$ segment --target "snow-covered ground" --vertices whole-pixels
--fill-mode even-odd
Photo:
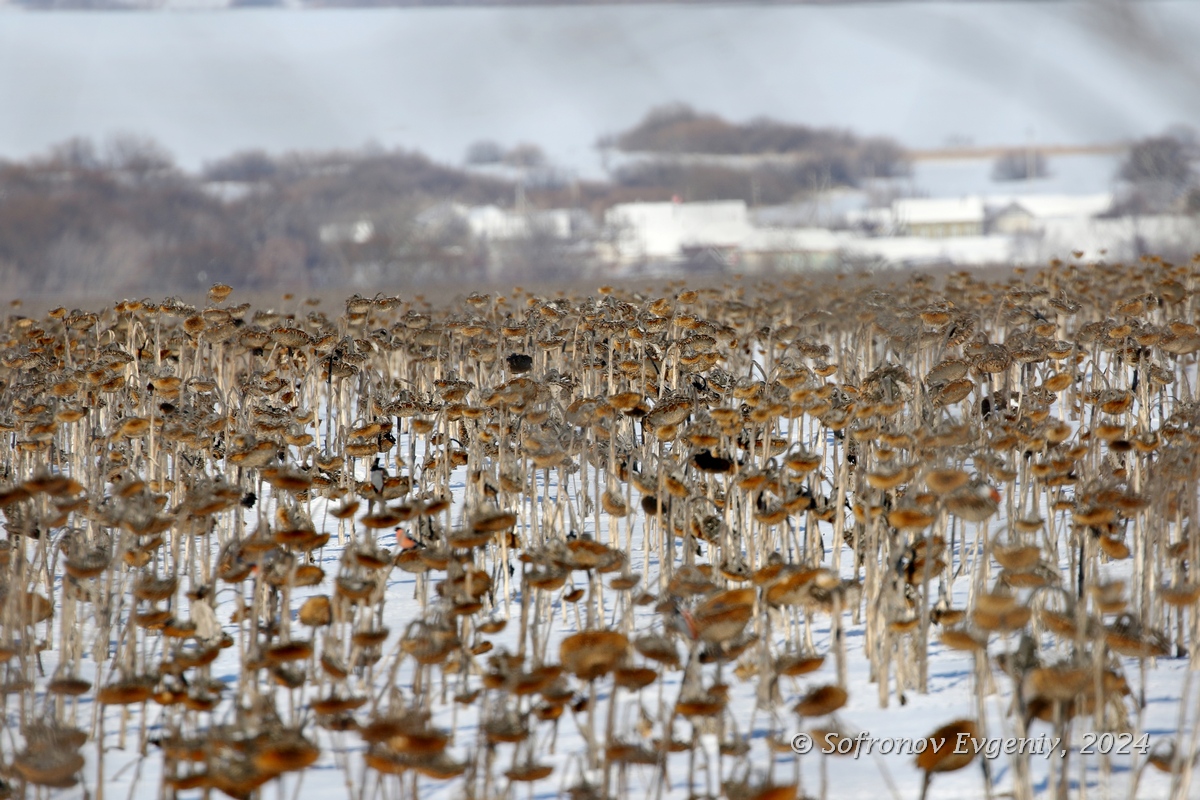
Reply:
[[[365,699],[366,705],[356,715],[357,724],[419,705],[431,713],[430,725],[450,735],[449,759],[478,766],[450,780],[423,776],[410,769],[401,779],[380,775],[363,764],[367,747],[355,730],[339,731],[313,718],[312,702],[327,695],[334,684],[315,663],[304,666],[309,679],[299,688],[288,689],[262,674],[241,675],[247,644],[258,637],[247,623],[233,622],[234,612],[251,599],[249,591],[259,578],[236,583],[210,579],[206,558],[188,558],[178,550],[171,561],[190,573],[176,594],[176,614],[182,614],[183,591],[209,579],[216,592],[213,603],[217,621],[234,642],[208,669],[209,676],[227,687],[209,717],[151,703],[129,706],[97,706],[92,690],[78,700],[64,700],[65,717],[84,730],[103,732],[103,761],[93,743],[86,746],[81,785],[53,796],[67,798],[115,797],[143,800],[159,797],[164,760],[157,743],[171,734],[211,737],[220,725],[246,726],[261,720],[270,707],[286,725],[298,727],[322,749],[316,763],[302,772],[286,774],[264,790],[263,797],[298,798],[489,797],[520,797],[526,791],[509,783],[506,770],[532,762],[555,769],[552,775],[529,787],[531,796],[554,797],[567,787],[609,782],[610,795],[625,797],[689,797],[737,793],[721,787],[731,781],[799,783],[800,792],[814,797],[912,800],[922,795],[924,774],[918,770],[912,750],[917,742],[953,719],[979,719],[991,757],[980,758],[963,770],[935,774],[927,796],[941,800],[1005,797],[1027,782],[1036,797],[1068,796],[1075,798],[1167,798],[1173,790],[1171,780],[1147,764],[1147,757],[1174,743],[1185,752],[1195,753],[1200,692],[1187,655],[1141,660],[1113,656],[1099,638],[1089,645],[1093,652],[1105,652],[1105,668],[1118,668],[1128,682],[1129,695],[1118,695],[1103,716],[1105,728],[1095,729],[1092,716],[1074,721],[1069,740],[1054,742],[1056,726],[1033,719],[1027,732],[1038,754],[1030,758],[1028,782],[1017,779],[1016,761],[1001,751],[1020,728],[1014,717],[1014,682],[998,665],[1025,646],[1046,665],[1068,658],[1080,642],[1060,640],[1037,624],[1019,635],[991,634],[985,654],[974,655],[947,648],[934,634],[929,637],[927,686],[920,690],[919,662],[912,648],[917,634],[897,628],[874,646],[895,655],[876,662],[890,664],[888,677],[880,681],[868,662],[868,637],[881,630],[880,620],[901,624],[908,612],[894,616],[904,603],[903,561],[855,566],[855,551],[834,538],[840,514],[857,537],[865,535],[848,510],[835,500],[829,522],[817,522],[815,514],[796,513],[764,534],[756,503],[727,503],[717,516],[736,533],[746,533],[733,553],[712,544],[684,553],[673,536],[673,553],[642,509],[632,484],[656,474],[649,457],[699,464],[698,455],[677,439],[660,446],[644,443],[635,423],[615,415],[602,426],[632,460],[626,466],[642,473],[619,485],[594,439],[577,455],[579,470],[528,469],[520,479],[530,481],[526,492],[500,481],[497,496],[513,514],[523,553],[530,554],[557,547],[589,535],[620,550],[627,560],[624,572],[642,576],[634,594],[611,589],[615,575],[574,568],[563,588],[524,591],[521,575],[529,566],[514,560],[514,572],[506,577],[504,550],[494,541],[476,552],[475,563],[492,576],[494,590],[483,597],[484,607],[475,618],[507,625],[490,633],[471,632],[466,651],[454,650],[461,669],[419,670],[414,659],[403,655],[427,640],[409,626],[419,619],[431,620],[420,598],[434,599],[440,572],[421,579],[399,568],[388,567],[382,600],[371,624],[388,629],[379,664],[351,674],[339,690]],[[750,570],[769,566],[771,554],[758,548],[758,536],[780,536],[777,551],[787,559],[807,558],[847,580],[881,574],[878,593],[862,599],[845,587],[848,606],[844,613],[832,615],[818,603],[805,609],[791,601],[766,602],[768,588],[750,590],[756,610],[746,626],[760,637],[745,653],[722,664],[689,659],[692,670],[660,668],[660,678],[644,689],[614,689],[611,677],[588,683],[571,679],[566,684],[572,698],[558,724],[531,721],[532,737],[519,745],[486,743],[486,727],[506,703],[499,693],[481,694],[475,701],[456,702],[483,686],[495,654],[526,652],[523,668],[562,661],[559,647],[565,638],[588,626],[589,617],[606,621],[598,627],[625,628],[635,637],[672,630],[678,652],[701,652],[699,644],[679,635],[687,630],[686,619],[653,604],[630,605],[630,598],[642,590],[664,598],[664,553],[671,553],[671,569],[678,575],[685,561],[733,568],[742,557]],[[985,539],[995,543],[1013,537],[1012,509],[1022,507],[1024,519],[1035,513],[1048,520],[1037,539],[1047,553],[1058,553],[1059,562],[1046,565],[1055,580],[1070,585],[1074,547],[1070,512],[1048,508],[1050,490],[1027,494],[1023,486],[1000,482],[1001,501],[984,521],[968,522],[940,511],[939,530],[948,534],[947,567],[930,586],[914,619],[922,620],[937,591],[953,609],[977,609],[978,591],[993,584],[983,576],[999,572],[995,562],[981,559]],[[6,725],[0,735],[0,753],[7,762],[21,747],[18,720],[51,716],[56,700],[45,692],[48,676],[55,675],[63,654],[61,632],[79,630],[84,650],[72,660],[78,675],[99,687],[115,680],[115,660],[108,660],[98,673],[93,655],[112,645],[89,617],[70,623],[67,610],[91,607],[74,603],[60,606],[54,618],[32,629],[40,636],[49,633],[48,648],[42,652],[32,690],[5,682],[6,691],[21,696],[4,707]],[[373,392],[409,385],[407,379],[384,383],[383,376],[413,375],[400,350],[375,349],[364,339],[363,371],[337,391],[308,372],[297,375],[296,394],[312,402],[317,418],[304,423],[315,437],[310,451],[287,450],[293,464],[346,445],[348,426],[357,416],[357,388],[372,387]],[[510,474],[514,465],[500,464],[481,449],[486,429],[469,427],[467,441],[445,440],[469,449],[476,461],[450,469],[444,486],[451,491],[450,505],[435,515],[447,531],[460,531],[476,519],[486,494],[470,472],[482,468],[485,481]],[[789,490],[806,485],[819,501],[836,485],[835,467],[846,462],[834,456],[846,447],[817,416],[816,407],[794,419],[770,418],[763,420],[767,432],[821,456],[812,479],[787,478]],[[307,596],[333,592],[333,578],[356,557],[341,542],[365,542],[368,532],[349,521],[337,521],[331,504],[315,491],[303,506],[317,531],[330,533],[331,541],[317,553],[317,564],[326,571],[320,585],[292,590],[287,602],[293,614]],[[672,754],[663,765],[633,765],[601,774],[593,770],[588,754],[617,741],[647,747],[659,736],[697,744],[691,751]],[[520,453],[540,452],[537,438],[552,430],[558,443],[577,448],[582,433],[562,415],[585,413],[565,408],[577,387],[548,391],[539,404],[548,416],[525,425]],[[217,515],[218,532],[225,538],[278,520],[287,497],[258,480],[255,508],[236,506]],[[402,464],[421,481],[440,483],[435,466],[420,467],[436,449],[424,433],[414,437],[407,421],[384,456],[385,467]],[[850,737],[864,736],[860,757],[820,753],[826,739],[819,732],[810,752],[798,753],[774,745],[817,730],[835,729]],[[814,687],[840,683],[848,690],[848,703],[830,715],[803,719],[792,709]],[[684,718],[671,710],[697,687],[728,692],[728,701],[720,716]],[[796,679],[783,675],[774,682],[771,658],[800,650],[808,644],[826,659],[819,669]],[[719,487],[726,498],[741,490],[730,475],[702,474],[690,466],[688,480],[695,485],[687,503],[709,503]],[[762,350],[749,351],[712,342],[740,375],[760,370],[778,376]],[[1097,582],[1124,580],[1135,586],[1140,578],[1134,559],[1094,561]],[[485,371],[481,363],[462,365],[468,378],[489,375],[498,382],[479,385],[464,399],[471,404],[503,403],[493,391],[506,373]],[[830,361],[841,370],[835,381],[864,394],[870,379],[840,350]],[[825,324],[816,297],[801,294],[798,284],[791,287],[791,302],[808,311],[798,323],[816,336],[816,326]],[[231,386],[221,413],[243,417],[262,405],[250,391],[244,397]],[[137,653],[126,653],[149,666],[164,661],[163,639],[147,632]],[[1082,350],[1081,380],[1098,382],[1101,368],[1107,381],[1120,368],[1104,356],[1092,362]],[[1139,405],[1144,422],[1164,428],[1164,417],[1176,408],[1174,394],[1155,408]],[[900,309],[899,301],[862,288],[859,309]],[[184,532],[182,520],[165,549],[203,546],[208,537]],[[322,655],[344,645],[290,622],[292,637],[311,636]],[[741,450],[745,463],[738,469],[738,481],[773,465],[761,459],[755,451]],[[1109,461],[1080,463],[1079,485],[1106,478]],[[533,299],[530,319],[563,319],[564,307]],[[1175,642],[1196,642],[1194,608],[1171,634]],[[98,430],[125,430],[112,405],[96,412]],[[600,373],[584,376],[578,378],[591,386],[587,396],[607,397],[613,388]],[[1051,417],[1067,418],[1069,435],[1082,438],[1075,412],[1055,404],[1046,408]],[[1185,358],[1178,363],[1177,381],[1197,386],[1196,363]],[[204,471],[236,476],[240,468],[228,459],[205,462]],[[389,527],[374,542],[394,554],[401,540]],[[954,419],[968,413],[981,426],[974,401],[946,408]],[[112,596],[118,598],[117,619],[129,614],[128,586],[119,586]],[[21,521],[12,508],[26,501],[5,495],[7,524],[15,526]],[[370,481],[367,457],[351,462],[354,479]],[[34,672],[32,663],[6,666],[8,681]],[[97,509],[122,508],[117,483]],[[154,360],[148,356],[130,386],[144,386]],[[36,470],[37,464],[15,461],[10,466],[22,480]],[[277,351],[264,357],[287,375],[291,365]],[[1175,784],[1173,800],[1197,796],[1200,787],[1194,783],[1187,790]],[[621,306],[592,307],[568,312],[604,316]],[[450,364],[426,361],[422,367],[445,377]],[[834,383],[823,384],[810,376],[809,392],[834,391]],[[150,469],[182,468],[163,454]],[[847,486],[849,505],[873,502]],[[974,471],[984,471],[984,456],[978,452],[968,458]],[[18,542],[36,562],[34,540],[23,536]],[[1021,604],[1034,602],[1034,589],[1016,589]],[[56,598],[67,589],[55,559]],[[202,796],[202,789],[179,790],[175,796],[189,800]],[[202,600],[189,600],[189,616],[198,621]],[[927,434],[929,426],[909,419],[915,436]],[[623,501],[633,510],[627,517],[610,515]],[[117,434],[94,440],[101,450],[121,437]],[[745,305],[729,298],[729,314],[744,313]],[[1170,579],[1167,575],[1152,575],[1146,585],[1156,587]],[[411,521],[399,525],[404,534],[422,535]],[[737,413],[728,397],[711,402]],[[654,409],[666,409],[669,404],[661,398],[651,398]],[[1157,324],[1166,324],[1165,312],[1150,312]],[[757,336],[752,320],[745,332],[751,342]],[[1060,500],[1074,499],[1073,489],[1063,488]],[[132,581],[133,571],[122,569],[120,581]],[[886,338],[879,340],[880,353],[890,353]],[[606,487],[616,499],[597,500]],[[13,363],[18,354],[8,350],[4,363]],[[202,343],[189,352],[198,357],[207,345]],[[438,607],[447,615],[454,607],[447,601]],[[805,335],[793,330],[791,337],[800,344]],[[76,453],[68,447],[60,458],[71,459]],[[995,442],[1001,432],[998,425],[990,429]],[[332,412],[339,420],[335,427],[326,416]],[[240,447],[231,433],[227,447]],[[331,441],[325,437],[331,426],[337,433]],[[1114,745],[1124,749],[1120,754],[1107,753]],[[711,381],[723,380],[717,372],[709,372]],[[1144,528],[1140,521],[1133,524],[1135,535]],[[525,699],[520,708],[527,711],[532,699]],[[545,647],[530,657],[529,647]],[[291,385],[280,380],[276,392]],[[902,373],[893,387],[905,385]],[[658,479],[667,482],[666,466]],[[1195,316],[1187,304],[1182,313]],[[1135,485],[1141,467],[1133,469]],[[346,624],[334,627],[345,635]],[[253,702],[257,712],[244,710]],[[1157,497],[1144,485],[1140,490]],[[539,358],[538,371],[547,365]],[[75,443],[67,436],[61,444]]]
[[[756,700],[757,679],[738,680],[724,667],[731,694],[724,720],[725,737],[719,741],[713,724],[692,726],[680,718],[674,726],[675,736],[687,740],[696,734],[712,758],[711,771],[702,756],[694,766],[688,753],[671,756],[662,786],[655,766],[631,766],[625,796],[681,798],[720,794],[722,781],[747,777],[785,783],[799,777],[801,793],[838,800],[916,800],[924,781],[911,749],[945,722],[977,716],[975,657],[931,642],[928,693],[909,688],[899,701],[894,690],[883,708],[864,653],[865,623],[844,619],[849,703],[830,718],[802,721],[792,709],[808,688],[838,682],[828,618],[815,617],[812,638],[818,652],[828,655],[820,671],[780,681],[778,702],[764,706]],[[1169,738],[1186,740],[1197,716],[1196,699],[1200,691],[1187,659],[1165,658],[1146,665],[1143,673],[1135,659],[1121,659],[1134,691],[1145,705],[1132,714],[1130,737],[1112,743],[1098,738],[1087,723],[1075,726],[1072,740],[1052,746],[1053,726],[1035,722],[1027,734],[1038,754],[1029,761],[1036,797],[1053,797],[1063,750],[1070,749],[1070,798],[1131,798],[1131,781],[1138,780],[1138,799],[1168,798],[1170,778],[1145,766],[1145,755],[1129,749],[1138,744],[1161,747]],[[364,768],[361,755],[366,749],[355,733],[334,733],[314,727],[303,703],[318,693],[275,691],[284,718],[306,719],[305,728],[324,751],[317,763],[301,774],[286,774],[266,789],[263,797],[388,798],[406,795],[409,777],[398,783]],[[142,800],[158,797],[163,761],[153,745],[139,758],[138,740],[163,734],[166,715],[150,703],[145,730],[119,707],[106,708],[104,796]],[[534,731],[536,762],[556,767],[554,775],[530,788],[533,797],[553,797],[584,779],[598,784],[601,776],[583,768],[587,731],[586,715],[566,712],[554,734],[544,723]],[[1009,757],[998,750],[962,770],[936,776],[928,798],[970,800],[1011,795],[1013,774]],[[456,704],[452,696],[480,684],[474,673],[458,683],[436,683],[432,725],[454,735],[450,751],[461,758],[480,745],[480,707]],[[622,689],[616,701],[616,734],[626,741],[643,741],[636,731],[643,714],[660,720],[680,694],[683,671],[664,669],[660,682],[636,695]],[[383,652],[393,654],[409,622],[420,616],[417,577],[396,569],[388,580],[382,622],[392,631]],[[1013,683],[997,670],[986,703],[988,748],[1013,741]],[[350,680],[358,691],[375,698],[395,688],[405,700],[413,700],[414,661],[405,659],[393,679],[376,671],[373,681]],[[557,662],[558,642],[578,628],[580,604],[568,603],[555,591],[547,619],[555,627],[546,651],[549,662]],[[511,619],[503,633],[481,637],[501,651],[516,652],[521,593],[515,591],[507,603],[501,598],[492,616]],[[326,514],[331,504],[314,500],[312,510],[317,529],[335,533],[319,562],[329,575],[335,574],[344,549],[336,546],[338,523]],[[643,586],[654,589],[658,557],[645,554],[645,517],[637,513],[631,525],[631,566],[638,572],[646,556],[649,566]],[[875,740],[873,753],[856,756],[818,754],[834,746],[821,733],[834,725],[847,735]],[[416,797],[455,798],[472,796],[462,780],[414,779]],[[234,646],[213,663],[210,674],[234,688],[239,678],[239,649]],[[94,750],[89,750],[84,784],[53,797],[96,797]],[[786,741],[808,733],[810,753],[799,757],[770,750],[770,739]],[[636,632],[662,631],[662,616],[645,605],[634,611]],[[224,622],[243,593],[225,584],[218,595],[217,614]],[[717,758],[718,744],[741,740],[751,748],[746,759]],[[971,574],[973,540],[960,541],[952,567]],[[966,607],[970,581],[960,577],[951,595],[955,607]],[[604,615],[612,621],[625,612],[613,592],[605,593]],[[1017,636],[993,639],[989,656],[1017,648]],[[599,538],[626,525],[602,513]],[[1080,757],[1080,749],[1104,750],[1111,745],[1127,755]],[[88,699],[79,704],[78,719],[86,726],[97,708]],[[611,697],[607,687],[598,694],[601,733]],[[499,777],[490,796],[523,794]],[[461,468],[451,478],[456,499],[461,499],[467,475]],[[853,551],[844,547],[840,556],[844,577],[852,577]],[[1066,653],[1048,634],[1040,640],[1046,656]],[[537,497],[554,503],[561,487],[553,480]],[[985,523],[996,537],[1009,528],[1001,515]],[[499,745],[496,764],[516,759],[511,745]],[[325,585],[293,594],[293,609],[305,595],[329,590]],[[235,721],[227,701],[213,722]],[[58,665],[53,651],[42,656],[47,675]],[[773,650],[789,649],[789,637],[776,634]],[[1116,565],[1105,577],[1128,578],[1128,570]],[[394,538],[387,534],[378,543],[394,550]],[[200,791],[179,791],[178,798],[201,797]],[[245,522],[252,528],[259,515],[248,511]],[[359,479],[368,480],[366,465],[360,461]],[[587,585],[578,575],[566,587]],[[822,524],[827,542],[833,526]],[[582,532],[594,533],[589,521]],[[1200,796],[1195,784],[1189,797]],[[236,636],[237,626],[224,626]]]

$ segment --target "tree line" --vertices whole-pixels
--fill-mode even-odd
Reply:
[[[506,201],[513,195],[510,184],[437,164],[422,155],[405,151],[341,152],[273,157],[261,152],[242,153],[209,165],[201,174],[186,173],[154,142],[127,139],[102,146],[78,138],[52,149],[48,154],[19,162],[0,162],[0,278],[10,292],[139,293],[203,288],[217,280],[248,288],[286,285],[300,289],[343,286],[353,282],[355,264],[375,261],[385,268],[419,268],[448,278],[467,277],[481,269],[465,231],[433,225],[426,231],[417,223],[420,213],[440,201],[457,200],[468,204]],[[322,240],[322,226],[361,220],[372,223],[372,235],[365,241]]]
[[[547,159],[533,144],[506,149],[487,143],[472,145],[463,168],[437,163],[414,151],[381,149],[281,155],[255,151],[233,154],[191,174],[181,169],[158,143],[134,136],[121,136],[101,143],[75,138],[26,161],[0,161],[0,279],[10,295],[66,291],[70,294],[180,292],[224,281],[245,288],[317,289],[426,280],[467,281],[499,276],[521,280],[575,273],[595,264],[595,253],[575,242],[560,243],[542,235],[524,247],[476,241],[460,214],[438,212],[450,204],[584,208],[597,220],[615,202],[742,199],[752,205],[787,203],[834,186],[858,186],[868,177],[901,174],[904,151],[891,142],[773,122],[733,124],[683,106],[655,110],[631,130],[605,140],[602,145],[663,156],[689,148],[708,155],[789,154],[785,160],[683,160],[664,157],[637,158],[612,170],[609,181],[545,180]],[[1115,213],[1200,212],[1200,188],[1193,165],[1200,153],[1196,137],[1187,131],[1172,131],[1134,142],[1116,177],[1124,186]],[[338,227],[366,224],[367,236],[338,235]],[[495,162],[512,169],[499,173],[480,168]]]

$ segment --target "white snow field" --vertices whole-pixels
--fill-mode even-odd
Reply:
[[[1134,266],[1060,266],[990,284],[981,276],[851,278],[639,294],[620,290],[557,298],[519,292],[428,308],[415,298],[356,298],[324,315],[293,300],[271,314],[233,305],[218,289],[206,309],[150,301],[7,320],[0,372],[4,519],[0,795],[61,798],[496,798],[501,797],[1142,798],[1194,798],[1200,689],[1193,678],[1195,503],[1195,270],[1150,261]],[[938,750],[983,748],[979,757],[917,762],[938,728]],[[376,457],[392,482],[370,484]]]

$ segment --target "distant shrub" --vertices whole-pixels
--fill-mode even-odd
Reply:
[[[275,176],[278,171],[277,165],[272,158],[262,151],[255,150],[238,153],[211,163],[205,166],[203,173],[205,179],[211,181],[257,182],[267,180]]]
[[[1187,195],[1185,202],[1185,208],[1188,213],[1193,214],[1200,214],[1200,187],[1196,187],[1191,189]]]
[[[1169,133],[1159,136],[1145,138],[1134,143],[1119,170],[1118,177],[1127,182],[1125,204],[1135,213],[1161,213],[1187,206],[1186,194],[1194,184],[1195,175],[1191,164],[1195,146]]]
[[[887,178],[908,176],[911,172],[911,166],[904,148],[893,140],[885,137],[872,137],[860,141],[857,150],[857,171],[860,177],[869,178]]]
[[[1014,149],[1006,152],[997,157],[993,164],[992,177],[994,181],[1023,181],[1046,177],[1049,175],[1048,163],[1043,153],[1039,151],[1030,149]]]
[[[497,142],[489,140],[482,140],[473,143],[469,146],[466,153],[465,162],[470,165],[483,165],[500,163],[504,157],[503,148]]]
[[[809,182],[814,178],[839,185],[856,185],[862,179],[893,177],[908,174],[909,167],[904,149],[897,143],[884,137],[861,138],[848,131],[815,128],[760,118],[743,124],[731,123],[714,114],[701,113],[683,103],[654,108],[636,127],[602,141],[624,151],[663,154],[690,154],[720,156],[791,156],[799,166],[782,168],[774,172],[795,173],[791,181]]]
[[[546,163],[545,154],[539,146],[527,143],[523,143],[515,146],[504,154],[503,162],[509,166],[529,168],[541,166]]]
[[[1182,189],[1191,182],[1193,175],[1188,149],[1184,143],[1173,136],[1164,135],[1143,139],[1134,143],[1120,169],[1119,177],[1134,184],[1143,183],[1162,183]]]
[[[836,155],[826,159],[816,158],[789,164],[766,164],[747,169],[709,163],[688,163],[660,160],[639,162],[619,169],[614,176],[615,182],[622,187],[649,189],[662,189],[690,201],[731,200],[741,199],[751,205],[783,204],[830,186],[853,185],[857,182],[856,166],[843,156]]]

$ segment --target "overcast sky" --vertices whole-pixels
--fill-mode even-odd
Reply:
[[[21,158],[71,136],[133,132],[154,137],[188,168],[244,148],[281,150],[354,147],[368,142],[419,149],[444,161],[459,162],[470,141],[537,142],[557,161],[589,174],[598,170],[595,139],[633,124],[655,105],[678,100],[740,120],[758,116],[894,136],[907,146],[932,147],[961,136],[980,144],[1091,143],[1147,135],[1176,122],[1200,126],[1200,65],[1193,42],[1200,41],[1200,2],[1137,2],[1133,17],[1120,2],[1077,3],[930,3],[836,6],[617,6],[352,10],[76,13],[0,12],[0,157]]]

